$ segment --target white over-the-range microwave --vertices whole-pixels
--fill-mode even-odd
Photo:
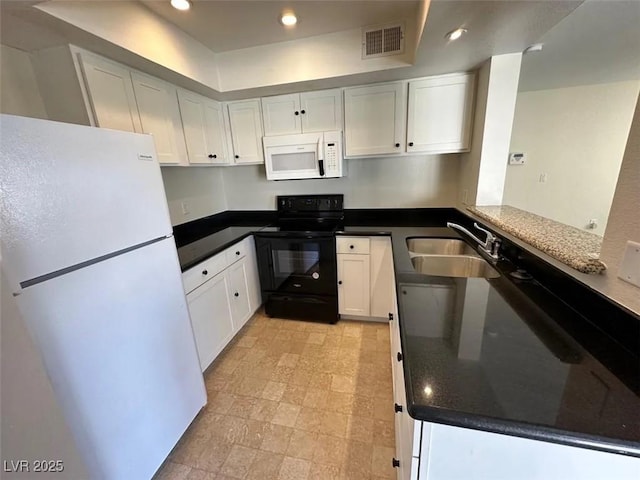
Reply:
[[[263,137],[263,142],[265,158],[266,175],[268,180],[281,180],[343,177],[342,131],[321,132]]]

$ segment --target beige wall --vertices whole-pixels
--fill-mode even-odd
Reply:
[[[10,114],[47,119],[47,115],[43,101],[39,91],[30,56],[28,53],[0,44],[0,112]]]
[[[406,208],[425,207],[455,206],[458,185],[459,157],[455,155],[449,155],[390,157],[346,160],[347,176],[339,179],[327,179],[284,181],[267,181],[264,171],[264,166],[229,168],[224,169],[224,178],[226,197],[228,208],[232,210],[257,209],[275,209],[275,195],[302,194],[345,193],[345,208],[383,208],[402,207]]]
[[[623,155],[640,85],[639,81],[631,81],[518,93],[510,152],[526,152],[527,158],[525,165],[509,165],[507,171],[503,203],[579,228],[586,228],[590,219],[596,219],[599,227],[589,231],[603,235]],[[538,181],[542,173],[548,175],[545,183]]]
[[[485,62],[479,70],[476,97],[476,106],[472,139],[472,147],[469,152],[462,155],[460,188],[458,202],[458,206],[471,205],[498,205],[502,203],[504,180],[506,173],[506,161],[513,121],[522,53],[496,55]]]
[[[617,277],[628,240],[640,242],[640,100],[636,105],[634,116],[619,175],[604,237],[601,253],[601,258],[609,267],[599,280],[601,290],[607,295],[640,315],[640,288],[624,281]]]
[[[218,213],[227,210],[223,179],[223,167],[190,167],[186,168],[176,167],[163,167],[161,170],[172,224],[175,225]],[[188,213],[184,214],[182,208],[182,203],[186,203]]]
[[[401,207],[406,208],[455,206],[458,192],[459,155],[448,155],[392,157],[345,160],[348,176],[337,179],[300,180],[288,181],[267,181],[263,165],[232,167],[208,167],[197,168],[163,167],[162,171],[172,223],[176,225],[226,210],[274,210],[276,195],[300,194],[345,193],[345,208],[386,208]],[[187,215],[182,214],[182,202],[186,202],[189,211]]]

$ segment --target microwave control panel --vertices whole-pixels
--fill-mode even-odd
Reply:
[[[341,144],[341,132],[324,132],[324,159],[327,176],[341,176],[341,155],[342,151]]]

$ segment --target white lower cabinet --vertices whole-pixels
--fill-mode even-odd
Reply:
[[[377,318],[386,320],[395,307],[393,262],[390,238],[381,236],[368,237],[362,236],[355,237],[339,236],[336,240],[339,312],[342,316],[351,316]]]
[[[249,237],[224,251],[204,261],[183,273],[183,280],[202,371],[206,370],[237,332],[243,327],[254,312],[260,307],[259,282],[253,238]]]
[[[350,315],[369,316],[370,312],[370,291],[369,280],[370,274],[369,255],[347,254],[337,254],[337,261],[339,314]]]
[[[187,295],[188,306],[202,370],[206,369],[229,341],[233,335],[232,315],[229,300],[228,276],[224,273],[220,273],[203,284]]]
[[[250,315],[250,309],[246,270],[246,263],[244,259],[231,266],[228,270],[228,274],[230,290],[230,296],[232,320],[234,331],[238,331],[246,322]]]

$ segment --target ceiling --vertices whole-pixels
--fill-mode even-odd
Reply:
[[[526,91],[632,80],[640,80],[640,1],[636,0],[620,1],[616,0],[587,0],[540,38],[539,42],[543,43],[543,51],[526,54],[523,58],[519,90]]]
[[[543,52],[524,56],[520,89],[527,90],[640,78],[640,0],[552,0],[432,0],[413,64],[406,67],[310,79],[297,83],[293,81],[241,90],[215,90],[179,71],[142,57],[77,25],[62,21],[31,7],[41,1],[15,1],[1,0],[0,5],[0,42],[29,52],[71,42],[214,98],[231,99],[416,77],[472,70],[494,55],[523,51],[529,45],[536,42],[545,42]],[[298,0],[287,2],[272,0],[257,1],[251,0],[218,1],[194,0],[190,12],[180,12],[171,7],[168,0],[143,0],[134,3],[148,15],[160,17],[161,21],[178,28],[216,57],[232,55],[266,45],[281,45],[290,40],[300,40],[376,24],[404,21],[407,27],[415,29],[422,1],[389,0],[351,1]],[[294,8],[300,22],[294,29],[284,29],[276,20],[285,7]],[[468,27],[468,33],[459,41],[447,42],[443,35],[458,26]],[[105,4],[104,0],[85,0],[77,4]],[[127,34],[134,34],[136,29],[127,28]],[[262,75],[256,66],[256,79]]]
[[[145,6],[160,16],[177,26],[211,50],[216,53],[286,41],[359,28],[363,26],[391,23],[399,21],[414,23],[420,2],[403,0],[380,0],[366,1],[344,0],[270,1],[236,0],[232,1],[204,0],[192,0],[192,7],[187,11],[176,10],[166,0],[141,0]],[[295,28],[285,28],[279,22],[280,14],[287,9],[292,9],[299,20]]]

